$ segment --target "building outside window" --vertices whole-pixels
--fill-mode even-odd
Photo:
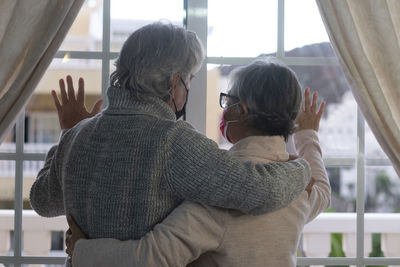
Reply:
[[[321,122],[319,134],[325,162],[332,187],[332,207],[306,227],[298,251],[298,266],[309,266],[338,265],[345,266],[400,265],[400,180],[387,157],[380,147],[360,112],[331,46],[314,0],[253,0],[243,1],[221,0],[161,0],[133,1],[87,0],[53,61],[40,82],[25,109],[18,118],[15,126],[0,147],[0,266],[23,266],[33,264],[60,266],[64,263],[63,231],[67,228],[65,218],[61,217],[49,219],[41,218],[31,210],[29,203],[29,190],[44,162],[45,154],[52,145],[57,143],[60,133],[57,114],[50,93],[52,89],[58,90],[58,80],[70,74],[76,83],[79,77],[85,78],[86,104],[90,109],[100,96],[105,100],[109,74],[114,70],[113,64],[123,43],[130,33],[147,24],[161,19],[196,31],[207,49],[207,57],[203,68],[194,79],[189,97],[187,120],[226,150],[230,146],[220,134],[218,126],[222,111],[219,107],[219,93],[229,90],[231,74],[239,67],[260,58],[276,57],[291,67],[296,73],[303,88],[310,87],[312,91],[317,90],[322,101],[328,102]],[[22,200],[23,206],[22,217],[15,216],[21,212],[16,204]]]

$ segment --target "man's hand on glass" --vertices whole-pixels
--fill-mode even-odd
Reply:
[[[71,128],[84,119],[89,118],[94,116],[101,111],[102,99],[97,100],[93,107],[91,112],[88,111],[85,105],[85,101],[84,82],[83,77],[79,79],[78,91],[75,96],[75,92],[72,79],[70,75],[66,76],[67,87],[66,91],[64,79],[59,80],[60,93],[61,97],[61,103],[55,90],[52,90],[51,92],[58,114],[61,129],[67,129]]]

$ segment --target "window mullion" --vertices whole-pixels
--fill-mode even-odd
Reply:
[[[54,57],[55,58],[65,58],[66,56],[71,59],[102,59],[102,54],[101,52],[89,51],[73,51],[59,50]]]
[[[191,83],[191,89],[188,98],[188,105],[187,109],[186,120],[192,124],[200,133],[206,134],[207,122],[207,71],[206,60],[199,71],[197,72],[196,77]],[[206,49],[207,49],[208,19],[208,0],[187,0],[187,15],[186,19],[187,25],[187,29],[196,33]]]
[[[277,32],[277,58],[283,58],[285,54],[284,51],[284,16],[285,12],[284,8],[285,4],[285,0],[277,0],[278,2],[278,20],[277,27],[278,25]]]
[[[279,60],[288,65],[295,66],[339,66],[339,62],[336,58],[310,57],[284,57]],[[248,64],[259,58],[255,57],[207,57],[207,64],[215,64],[238,65],[243,65]]]
[[[14,214],[14,255],[16,262],[15,266],[20,266],[20,261],[22,253],[22,220],[23,198],[23,163],[24,141],[25,119],[25,114],[24,109],[17,118],[16,129],[16,154],[15,175],[15,179]]]
[[[356,248],[357,266],[360,267],[364,266],[364,220],[365,206],[364,208],[365,200],[365,123],[364,118],[359,108],[357,110],[357,134],[358,138],[357,155],[357,200],[356,204],[357,218],[357,232]]]
[[[104,0],[103,3],[103,29],[102,52],[102,92],[103,106],[107,106],[107,102],[108,100],[106,96],[107,89],[109,85],[110,65],[110,19],[110,12],[110,0]]]

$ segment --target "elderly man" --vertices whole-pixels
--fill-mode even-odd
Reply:
[[[310,169],[308,163],[301,159],[295,161],[258,164],[234,158],[229,151],[220,150],[216,143],[199,133],[188,123],[177,119],[184,109],[191,80],[201,65],[204,56],[201,44],[194,33],[170,24],[154,23],[135,31],[126,41],[116,63],[116,70],[111,76],[111,84],[107,93],[109,101],[109,106],[96,116],[86,111],[83,102],[83,80],[80,80],[77,98],[75,95],[71,77],[67,78],[67,92],[61,80],[61,104],[53,91],[63,131],[59,144],[53,147],[48,153],[45,164],[31,190],[30,199],[32,206],[40,215],[49,217],[67,214],[73,217],[86,235],[91,238],[110,237],[122,240],[141,238],[185,199],[204,204],[238,210],[245,213],[255,215],[273,211],[286,206],[303,192],[310,179]]]

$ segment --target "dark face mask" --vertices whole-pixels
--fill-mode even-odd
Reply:
[[[186,103],[187,105],[189,91],[186,86],[184,82],[180,76],[180,79],[184,86],[186,90],[186,98],[185,103],[182,109],[179,112],[177,109],[174,99],[172,99],[175,107],[176,113],[175,111],[176,119],[177,120],[181,118],[181,117],[186,115]]]
[[[181,117],[186,115],[186,103],[185,101],[184,108],[183,106],[182,110],[175,112],[176,118],[176,120],[180,119]],[[184,118],[185,120],[185,117]]]

